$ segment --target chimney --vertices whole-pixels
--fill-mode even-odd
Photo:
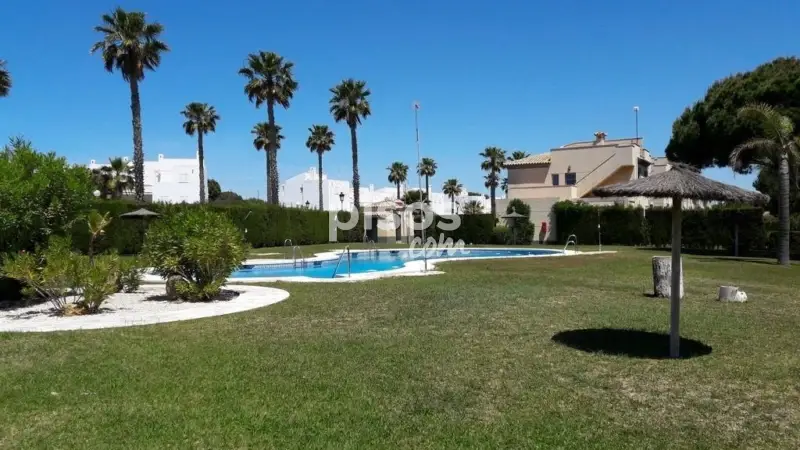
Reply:
[[[604,131],[598,131],[594,133],[595,139],[594,144],[596,145],[600,145],[605,143],[605,139],[607,135]]]

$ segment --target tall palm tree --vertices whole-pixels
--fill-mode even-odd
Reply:
[[[318,153],[318,169],[319,191],[319,210],[323,211],[323,184],[322,182],[323,168],[322,160],[324,152],[331,150],[333,145],[335,145],[334,134],[327,125],[314,125],[308,129],[309,136],[305,144],[310,151]]]
[[[421,176],[425,176],[426,190],[426,198],[430,200],[429,178],[434,176],[438,167],[437,163],[431,158],[422,158],[420,163],[418,163],[417,169],[417,173]]]
[[[111,13],[102,15],[102,25],[95,27],[95,31],[102,33],[104,38],[92,46],[91,53],[101,51],[106,71],[113,73],[115,68],[122,74],[122,78],[129,84],[131,100],[132,123],[133,131],[135,196],[138,201],[144,201],[144,159],[142,135],[141,108],[139,93],[139,82],[144,79],[146,70],[154,71],[160,65],[162,53],[169,51],[168,45],[158,39],[164,28],[159,22],[148,23],[143,12],[127,12],[120,7]]]
[[[488,147],[479,155],[485,159],[481,163],[481,169],[490,173],[486,178],[485,186],[490,189],[491,205],[491,214],[496,215],[496,189],[499,184],[499,172],[505,167],[505,152],[501,149],[497,147]]]
[[[4,97],[8,96],[12,85],[11,77],[9,72],[6,68],[6,61],[0,59],[0,97]]]
[[[389,172],[388,181],[395,184],[397,189],[397,199],[401,198],[400,190],[400,186],[403,182],[407,181],[408,166],[401,162],[397,161],[393,162],[391,166],[386,168]]]
[[[276,131],[274,108],[276,104],[286,109],[290,106],[290,102],[298,85],[292,75],[293,63],[285,60],[276,53],[260,51],[258,53],[248,55],[247,66],[240,69],[238,73],[248,79],[244,89],[250,101],[254,102],[257,108],[266,102],[269,127],[268,131]],[[278,138],[268,138],[267,159],[267,203],[278,204],[279,181],[277,161]]]
[[[521,151],[513,151],[511,155],[508,158],[509,161],[518,160],[520,160],[530,156],[527,152]]]
[[[455,197],[460,195],[463,189],[463,185],[459,183],[457,179],[448,179],[442,186],[443,193],[449,197],[451,201],[451,214],[454,214]]]
[[[360,206],[360,179],[358,171],[358,149],[356,129],[366,117],[372,114],[368,98],[372,93],[366,86],[366,82],[349,78],[330,89],[332,96],[330,100],[330,111],[336,122],[346,122],[350,129],[353,172],[353,188],[354,206],[357,210]]]
[[[790,161],[796,163],[800,145],[795,139],[793,121],[765,103],[746,106],[739,111],[739,117],[756,125],[763,136],[751,139],[739,145],[731,152],[730,159],[731,165],[738,169],[747,164],[753,164],[778,170],[779,178],[779,199],[778,203],[779,221],[779,242],[777,260],[782,265],[790,265],[790,213],[789,209],[790,183]]]
[[[502,191],[507,195],[508,193],[508,177],[503,177],[501,182],[500,185]]]
[[[186,119],[183,125],[186,134],[192,136],[197,132],[198,140],[198,150],[200,189],[200,203],[206,203],[206,189],[204,163],[204,157],[203,136],[209,132],[215,132],[216,122],[221,118],[216,112],[215,108],[205,103],[193,102],[186,105],[185,109],[181,113]]]
[[[270,144],[270,138],[272,134],[270,132],[270,125],[266,122],[258,122],[253,128],[251,132],[254,136],[253,145],[258,150],[266,150],[267,166],[269,167],[272,159],[268,151]],[[276,150],[281,148],[281,142],[284,137],[281,133],[281,125],[275,125],[275,146]]]

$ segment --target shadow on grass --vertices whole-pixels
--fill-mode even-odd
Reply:
[[[664,359],[669,358],[669,338],[668,334],[648,332],[640,330],[604,328],[600,329],[586,329],[562,331],[553,335],[552,340],[557,343],[579,350],[591,353],[626,356],[631,358]],[[680,358],[685,359],[710,354],[713,348],[696,340],[681,338],[680,343]]]

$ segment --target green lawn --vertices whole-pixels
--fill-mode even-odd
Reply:
[[[179,323],[107,330],[22,335],[0,333],[0,447],[39,448],[405,448],[759,448],[800,448],[800,267],[780,268],[767,261],[733,261],[710,257],[686,257],[687,298],[683,306],[683,336],[713,348],[709,354],[679,361],[587,352],[552,341],[557,332],[595,328],[630,329],[667,332],[669,301],[643,296],[651,287],[650,250],[623,249],[617,254],[577,257],[460,262],[443,265],[446,275],[334,284],[279,284],[292,293],[287,301],[247,313]],[[717,285],[738,283],[751,297],[748,304],[721,304],[715,301]],[[611,351],[649,354],[658,350],[631,339],[606,347]],[[589,336],[586,346],[605,344],[596,336]]]

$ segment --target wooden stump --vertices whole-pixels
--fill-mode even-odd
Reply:
[[[669,298],[671,293],[671,256],[654,256],[652,259],[653,272],[654,294],[656,296]],[[683,279],[683,273],[682,260],[681,258],[680,289],[680,298],[682,299],[684,294]]]

